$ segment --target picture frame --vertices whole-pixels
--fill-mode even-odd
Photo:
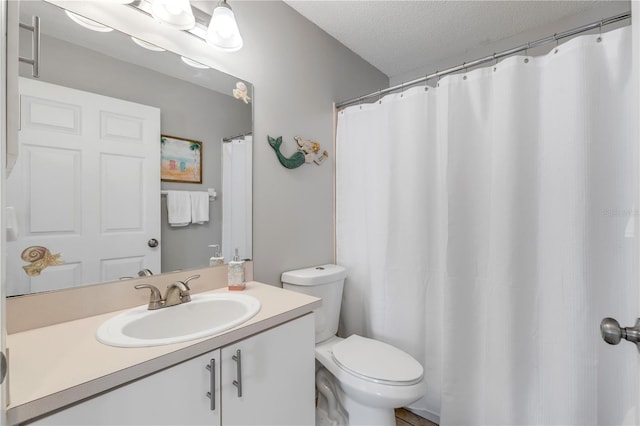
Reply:
[[[167,135],[161,135],[161,181],[169,182],[192,183],[202,183],[202,142],[185,138]]]

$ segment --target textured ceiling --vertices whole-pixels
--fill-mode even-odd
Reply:
[[[406,1],[400,0],[370,1],[284,0],[288,5],[387,75],[391,77],[409,73],[466,53],[510,37],[589,10],[613,5],[612,1],[446,1]],[[630,10],[629,2],[616,2],[620,10]],[[609,16],[598,16],[599,20]]]

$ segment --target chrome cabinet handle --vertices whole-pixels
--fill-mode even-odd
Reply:
[[[637,319],[635,325],[632,327],[621,328],[617,320],[610,318],[606,318],[602,320],[600,327],[602,337],[608,344],[617,345],[623,339],[635,343],[640,352],[640,318]]]
[[[205,368],[210,371],[210,392],[207,392],[206,396],[210,399],[210,410],[215,412],[215,359],[211,358],[210,363]]]
[[[239,348],[236,352],[236,355],[232,355],[232,359],[237,362],[237,379],[232,382],[233,385],[237,387],[237,395],[238,397],[242,397],[242,374],[241,351]]]

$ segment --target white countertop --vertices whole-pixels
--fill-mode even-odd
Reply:
[[[257,315],[241,325],[216,335],[178,344],[141,348],[127,348],[111,347],[98,342],[95,337],[96,329],[106,320],[123,311],[118,311],[8,335],[6,344],[9,356],[9,403],[7,415],[9,424],[15,424],[44,414],[98,393],[255,334],[306,314],[321,306],[321,299],[256,282],[249,282],[243,293],[254,296],[260,300],[261,308]],[[211,292],[227,292],[226,287]]]

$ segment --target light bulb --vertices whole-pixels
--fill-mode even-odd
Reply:
[[[218,7],[214,12],[217,20],[215,30],[221,37],[225,38],[229,37],[238,31],[236,23],[232,11],[228,9],[223,7]]]
[[[234,14],[229,5],[223,1],[214,10],[210,23],[208,27],[206,39],[208,43],[222,50],[231,52],[239,50],[243,46],[243,41],[236,22]]]
[[[66,15],[72,20],[83,27],[93,31],[102,32],[110,32],[114,30],[109,27],[87,18],[69,11],[65,10]]]
[[[139,46],[152,51],[156,51],[158,52],[165,51],[165,49],[132,36],[131,35],[131,40],[136,44]]]
[[[151,13],[154,18],[160,22],[167,25],[180,30],[189,30],[195,26],[195,19],[190,5],[189,0],[153,0],[151,7]]]
[[[179,15],[183,10],[178,3],[178,2],[173,1],[169,1],[165,6],[167,11],[168,12],[173,15]]]
[[[202,69],[206,69],[210,68],[208,66],[196,61],[192,60],[192,59],[181,56],[181,60],[186,64],[192,67]]]

